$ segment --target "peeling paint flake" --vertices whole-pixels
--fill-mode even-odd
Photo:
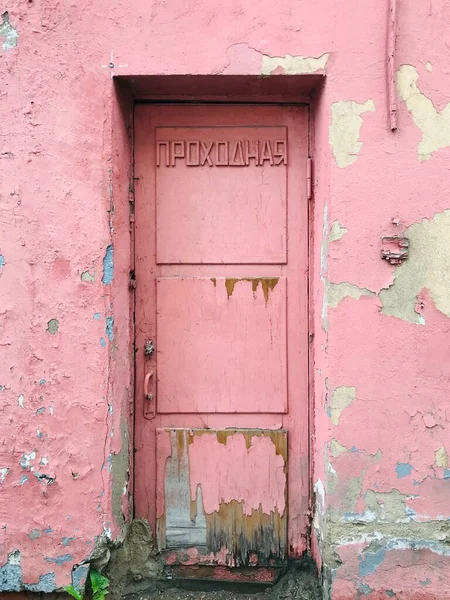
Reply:
[[[106,249],[105,255],[103,259],[103,271],[102,284],[108,285],[112,283],[114,275],[114,269],[113,246],[109,245]]]
[[[411,114],[415,125],[419,128],[422,133],[422,139],[419,144],[417,150],[419,161],[429,160],[435,151],[450,146],[450,103],[440,112],[437,111],[432,101],[421,92],[417,84],[419,77],[417,70],[414,66],[405,64],[400,67],[397,73],[397,87],[400,98],[404,101],[408,110]]]
[[[362,143],[359,138],[361,127],[363,122],[362,113],[375,111],[375,105],[373,99],[369,99],[364,103],[359,103],[352,101],[338,101],[333,103],[331,109],[331,123],[329,127],[329,140],[336,163],[339,168],[344,168],[349,166],[356,161],[362,147]]]
[[[346,408],[352,404],[356,398],[356,388],[354,387],[340,386],[334,390],[331,401],[330,406],[330,416],[331,420],[334,425],[338,425],[341,415],[345,408]]]
[[[58,331],[59,327],[59,321],[56,319],[50,319],[48,322],[47,330],[51,335],[55,335]]]
[[[10,22],[9,13],[5,12],[1,15],[2,19],[2,23],[0,23],[0,35],[3,39],[2,49],[4,53],[5,52],[17,46],[18,38],[18,31],[14,28]]]
[[[409,322],[421,324],[421,316],[416,310],[417,298],[422,289],[427,289],[437,309],[450,318],[450,271],[447,267],[450,263],[450,209],[437,214],[431,219],[425,219],[408,227],[405,232],[410,241],[410,258],[396,269],[394,283],[388,288],[382,290],[379,295],[382,305],[382,312]]]
[[[446,469],[449,465],[449,457],[445,447],[441,446],[438,450],[435,451],[435,463],[437,467],[440,467]]]
[[[209,562],[213,555],[215,563],[236,566],[247,565],[256,560],[258,565],[265,564],[270,560],[283,560],[286,554],[286,477],[287,433],[283,430],[160,430],[158,443],[162,457],[166,455],[164,434],[170,434],[170,457],[159,466],[165,470],[159,481],[164,481],[164,490],[158,490],[158,539],[160,549],[171,548],[176,549],[205,546]]]
[[[341,223],[337,220],[335,220],[332,224],[332,225],[328,238],[328,242],[331,243],[339,240],[347,233],[348,229],[341,225]]]
[[[327,303],[330,308],[336,308],[345,298],[349,297],[358,300],[363,296],[375,296],[375,293],[365,288],[361,288],[355,285],[345,282],[341,283],[327,283]]]
[[[306,57],[299,55],[294,55],[286,54],[285,56],[273,57],[266,55],[262,55],[261,76],[268,76],[274,74],[294,75],[303,74],[311,74],[319,71],[325,69],[330,53],[325,53],[318,57]]]

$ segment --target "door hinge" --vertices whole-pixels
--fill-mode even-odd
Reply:
[[[312,199],[312,158],[308,156],[307,161],[306,170],[307,192],[307,199],[310,200]]]

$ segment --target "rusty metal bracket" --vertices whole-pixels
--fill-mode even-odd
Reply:
[[[398,265],[403,263],[409,256],[409,238],[402,236],[386,236],[381,238],[381,258],[393,265]]]

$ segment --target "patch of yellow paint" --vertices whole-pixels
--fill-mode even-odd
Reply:
[[[335,458],[337,458],[348,451],[348,448],[343,445],[335,439],[333,438],[330,443],[330,451],[331,455]]]
[[[444,314],[450,317],[450,271],[448,267],[450,263],[450,210],[446,210],[437,214],[431,219],[425,219],[410,226],[405,232],[410,241],[410,248],[409,258],[397,268],[394,283],[388,288],[381,291],[379,295],[382,305],[382,313],[415,323],[421,323],[420,315],[415,311],[418,293],[424,288],[428,289],[436,308]]]
[[[422,139],[417,147],[419,161],[429,160],[434,152],[440,149],[450,146],[450,103],[440,112],[437,111],[432,101],[421,92],[417,84],[419,77],[417,70],[411,65],[402,65],[397,72],[397,87],[399,96],[406,104],[407,109],[412,115],[414,123],[422,131]]]
[[[440,447],[435,453],[435,463],[437,467],[447,468],[449,463],[449,459],[448,454],[445,448],[444,447]]]
[[[335,308],[339,305],[341,301],[348,297],[358,300],[363,296],[374,296],[375,293],[365,288],[361,288],[349,283],[344,282],[342,283],[327,283],[327,303],[330,308]]]
[[[338,425],[341,415],[345,408],[346,408],[352,404],[356,398],[356,388],[347,386],[340,386],[333,391],[330,407],[330,415],[333,425]]]
[[[368,99],[365,103],[359,103],[352,101],[338,101],[333,103],[331,107],[331,123],[329,127],[329,140],[336,163],[338,167],[344,168],[352,164],[356,161],[362,147],[362,143],[359,138],[361,126],[363,122],[362,113],[375,111],[375,105],[372,99]]]
[[[306,57],[299,55],[294,55],[286,54],[285,56],[275,57],[264,55],[262,56],[261,73],[262,76],[267,76],[272,74],[276,69],[281,68],[285,75],[311,74],[325,68],[330,54],[326,53],[318,57]]]
[[[341,225],[339,221],[335,220],[336,221],[333,221],[331,229],[328,237],[328,241],[329,243],[340,240],[343,236],[347,233],[348,229]]]

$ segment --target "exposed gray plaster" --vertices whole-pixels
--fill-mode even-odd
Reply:
[[[2,19],[2,23],[0,25],[0,35],[3,39],[2,49],[4,53],[5,52],[13,48],[17,45],[19,36],[17,31],[10,22],[9,13],[5,12],[1,14]]]

